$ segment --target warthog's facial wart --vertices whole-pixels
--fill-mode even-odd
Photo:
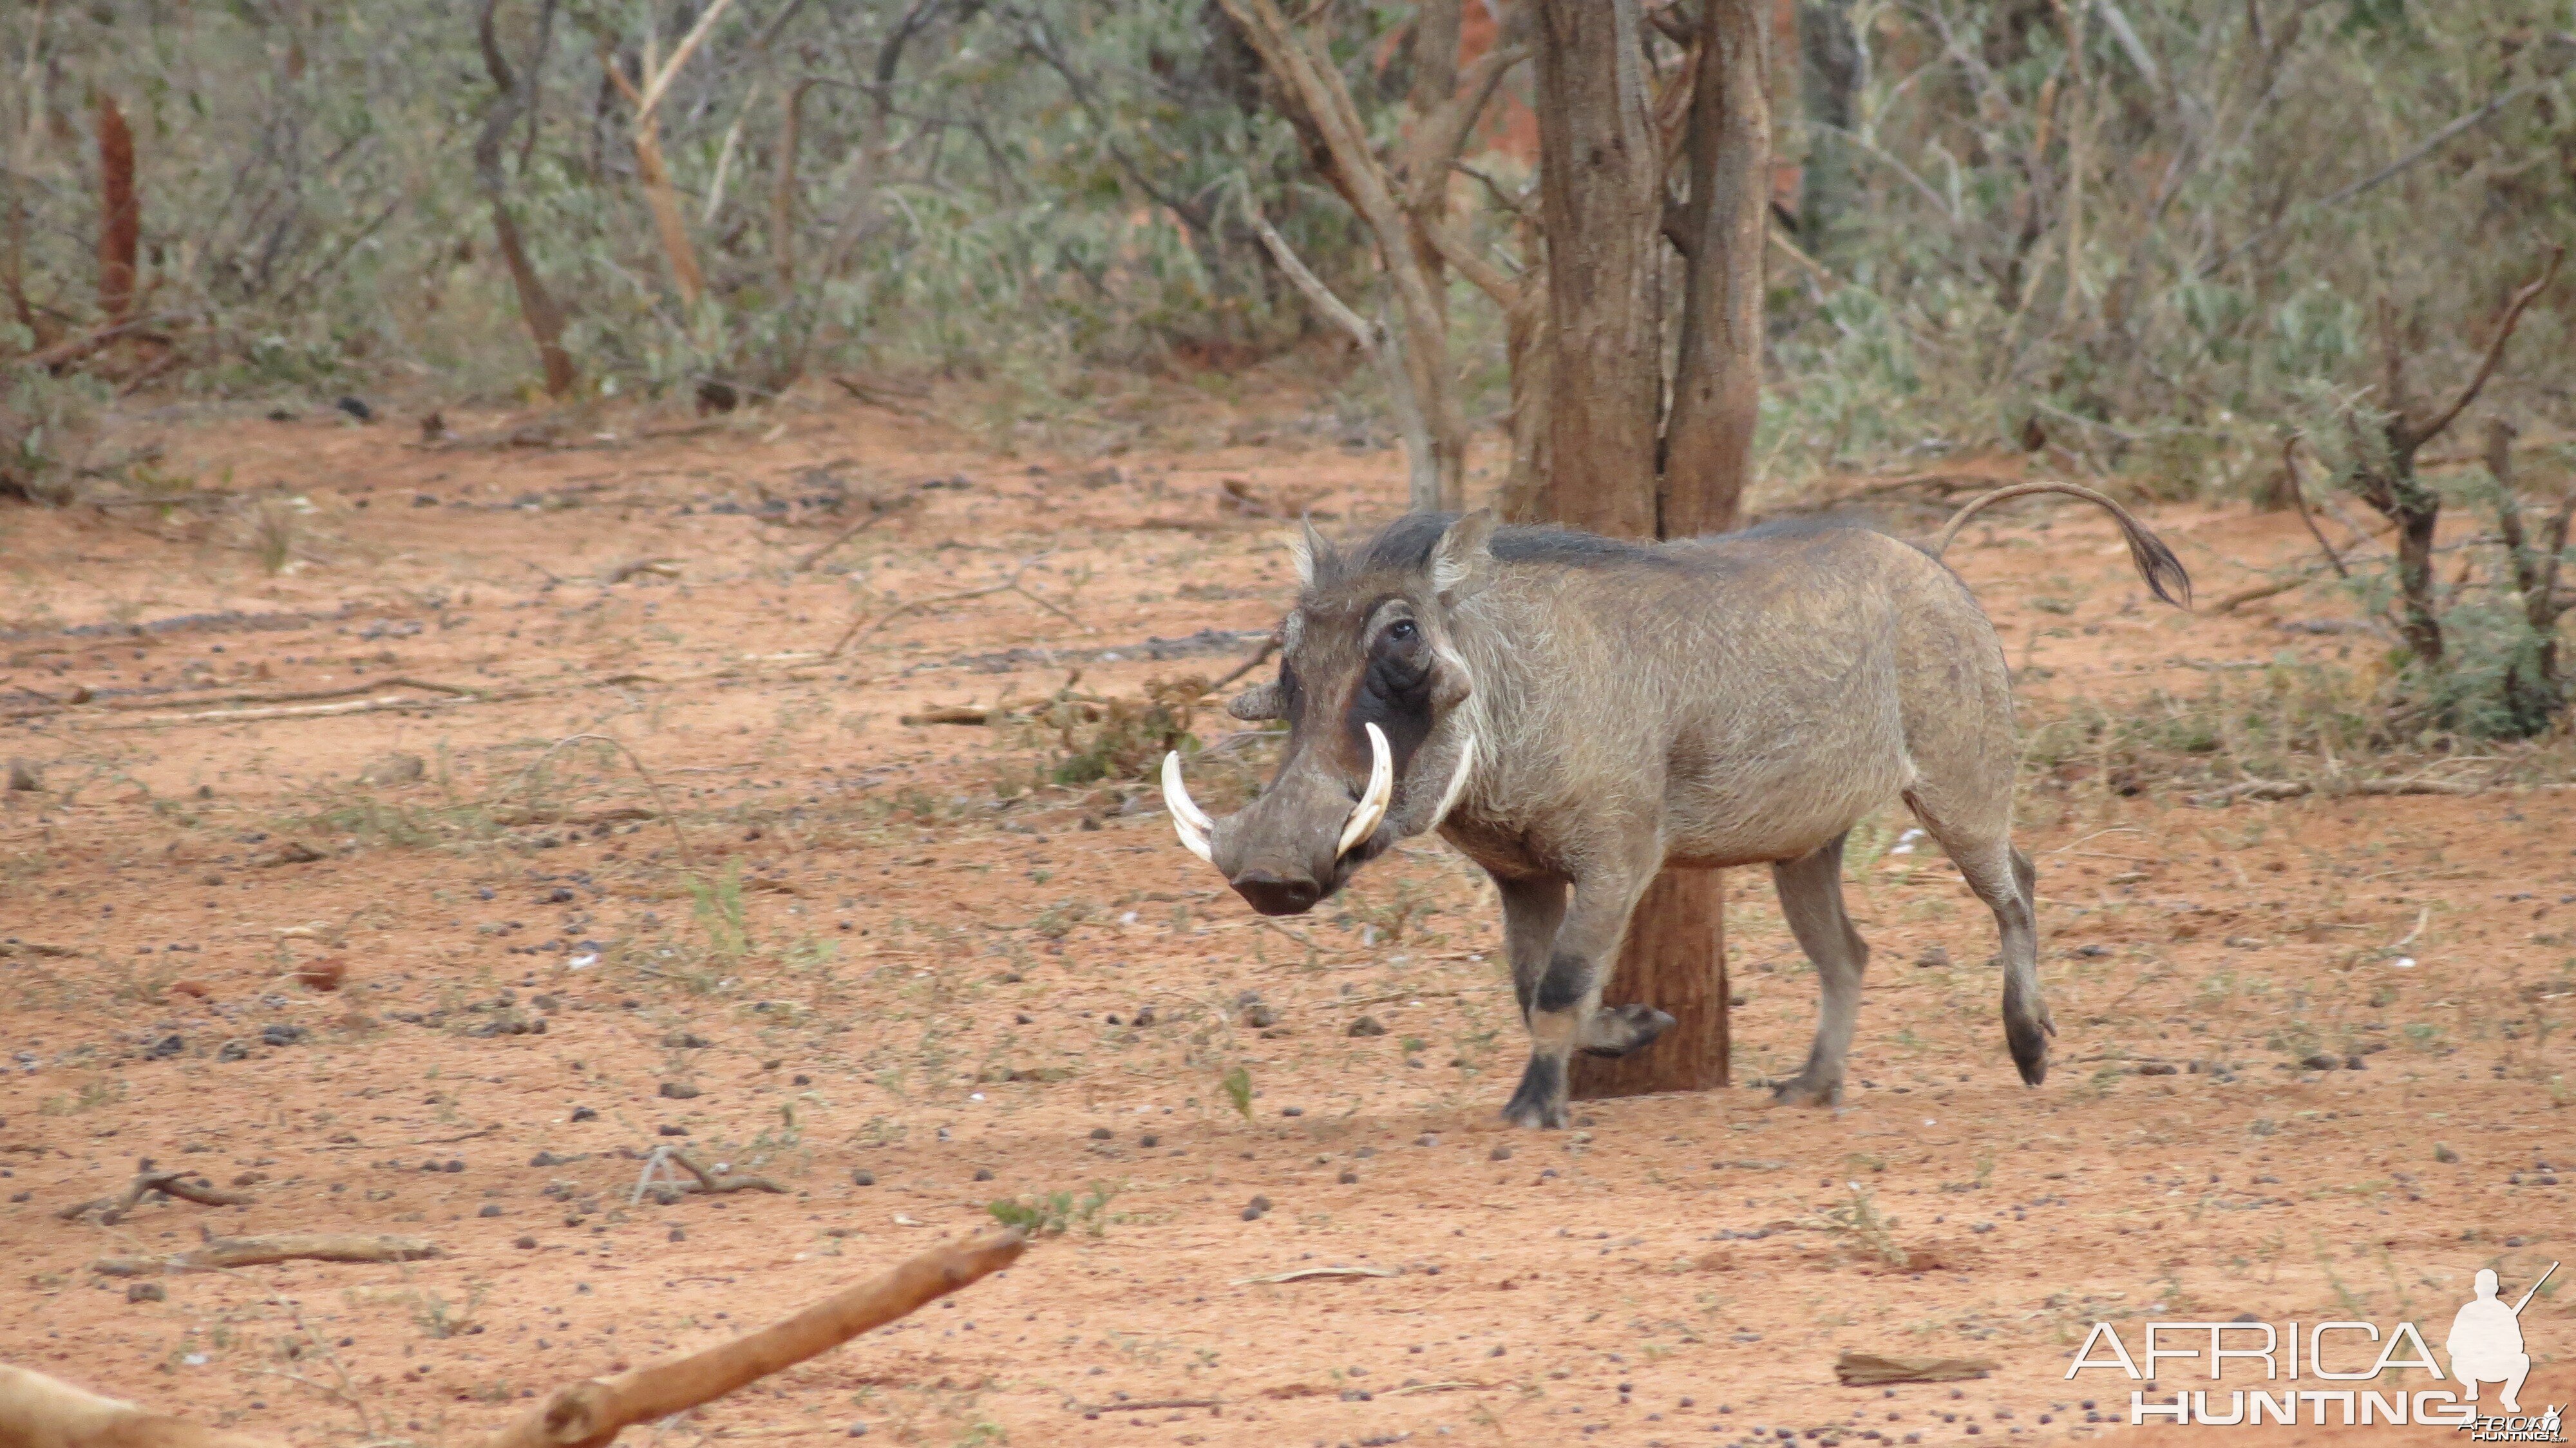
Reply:
[[[1488,563],[1492,516],[1480,513],[1449,526],[1427,558],[1340,557],[1309,527],[1292,544],[1305,588],[1283,627],[1279,680],[1250,688],[1228,706],[1238,718],[1287,720],[1288,744],[1279,773],[1254,803],[1224,820],[1213,819],[1189,797],[1178,752],[1166,756],[1162,778],[1164,799],[1183,847],[1217,867],[1252,908],[1266,915],[1300,914],[1337,891],[1357,868],[1401,839],[1433,828],[1467,794],[1474,772],[1476,735],[1464,705],[1474,690],[1466,666],[1448,640],[1448,611],[1479,587]]]

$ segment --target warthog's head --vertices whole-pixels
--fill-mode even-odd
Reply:
[[[1456,606],[1484,584],[1490,572],[1493,515],[1482,512],[1462,518],[1424,514],[1402,519],[1349,557],[1337,553],[1307,525],[1292,545],[1305,587],[1280,629],[1281,661],[1277,682],[1256,686],[1229,702],[1229,712],[1246,720],[1285,719],[1291,730],[1277,777],[1256,801],[1225,820],[1212,820],[1189,799],[1177,752],[1165,758],[1162,787],[1182,843],[1223,872],[1236,891],[1265,916],[1301,914],[1338,889],[1359,866],[1404,838],[1434,828],[1468,785],[1476,755],[1472,677],[1452,638]]]

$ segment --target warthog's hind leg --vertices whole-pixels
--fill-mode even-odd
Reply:
[[[1774,1100],[1780,1104],[1830,1106],[1839,1099],[1860,1000],[1868,947],[1850,923],[1843,901],[1841,865],[1845,836],[1840,836],[1807,856],[1773,864],[1775,886],[1785,918],[1805,954],[1816,967],[1820,982],[1820,1017],[1810,1054],[1800,1074],[1774,1087]]]
[[[2037,978],[2037,941],[2035,923],[2035,869],[2029,858],[2012,844],[2000,827],[1990,835],[1964,830],[1925,810],[1923,800],[1909,795],[1909,803],[1958,868],[1970,889],[1993,911],[1998,925],[2003,972],[2002,1015],[2008,1046],[2022,1080],[2033,1087],[2043,1083],[2047,1070],[2048,1038],[2056,1032]]]

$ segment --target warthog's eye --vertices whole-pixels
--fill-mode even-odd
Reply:
[[[1409,643],[1418,636],[1418,627],[1411,619],[1399,619],[1391,624],[1386,632],[1386,638],[1398,643]]]

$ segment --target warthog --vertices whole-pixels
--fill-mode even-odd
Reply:
[[[1961,525],[1986,505],[2036,491],[2074,494],[2115,516],[2141,576],[2160,599],[2187,607],[2190,580],[2171,550],[2109,497],[2069,484],[2003,487],[1966,504],[1928,546],[1830,522],[1794,522],[1651,546],[1550,528],[1497,528],[1491,514],[1404,516],[1346,555],[1307,528],[1293,545],[1304,589],[1281,626],[1279,676],[1230,702],[1237,718],[1288,720],[1287,750],[1275,780],[1253,804],[1213,821],[1188,798],[1177,753],[1164,760],[1163,790],[1181,840],[1266,916],[1304,913],[1398,841],[1433,829],[1491,874],[1502,899],[1506,952],[1533,1051],[1504,1115],[1521,1126],[1563,1127],[1571,1051],[1617,1056],[1647,1046],[1673,1019],[1644,1002],[1601,1006],[1601,985],[1639,896],[1660,867],[1771,865],[1784,917],[1821,978],[1820,1022],[1804,1068],[1774,1091],[1780,1102],[1831,1105],[1840,1094],[1868,950],[1845,913],[1839,867],[1847,831],[1892,796],[1901,797],[1994,915],[2000,930],[2005,1038],[2024,1082],[2041,1083],[2053,1024],[2037,983],[2032,862],[2009,841],[2016,756],[2005,654],[1989,619],[1940,556]]]

